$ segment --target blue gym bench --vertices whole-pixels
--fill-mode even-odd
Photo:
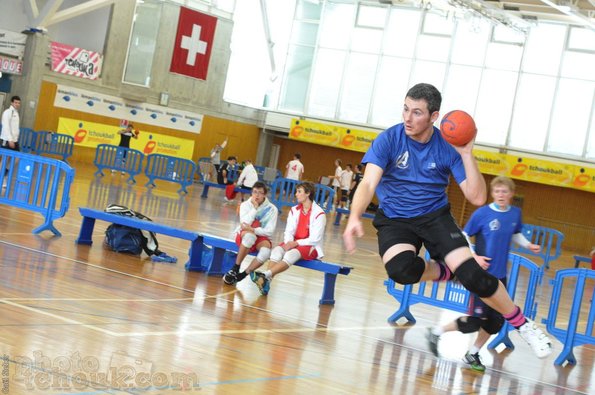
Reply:
[[[210,275],[222,276],[230,267],[224,267],[224,257],[227,251],[237,254],[238,246],[232,240],[206,234],[199,234],[203,244],[213,248],[213,257],[211,261],[204,265],[191,262],[186,265],[186,269],[190,271],[202,271]],[[324,284],[321,298],[318,304],[327,304],[331,305],[335,304],[334,293],[337,274],[348,275],[353,267],[326,262],[319,260],[300,260],[294,265],[324,273]]]
[[[204,181],[203,184],[203,189],[201,194],[201,198],[208,198],[208,193],[210,187],[215,188],[224,189],[228,186],[224,184],[221,184],[209,181]],[[251,189],[245,189],[237,187],[233,189],[235,190],[233,191],[246,194],[251,194]]]
[[[589,266],[591,263],[591,259],[587,257],[576,255],[574,256],[573,256],[575,260],[575,264],[574,268],[578,268],[581,262],[583,263],[587,263]]]
[[[164,225],[151,221],[142,220],[117,214],[107,213],[101,210],[79,207],[79,213],[83,216],[83,220],[79,235],[75,242],[78,244],[92,245],[92,235],[95,223],[97,219],[142,230],[151,231],[155,233],[183,239],[191,241],[191,245],[189,251],[189,258],[188,265],[196,262],[200,263],[202,251],[202,241],[199,233],[185,230]]]
[[[341,218],[343,214],[348,216],[350,214],[350,210],[343,208],[336,208],[336,213],[335,220],[333,224],[337,227],[340,223]],[[364,212],[362,216],[364,218],[368,218],[373,219],[376,215],[373,213]]]

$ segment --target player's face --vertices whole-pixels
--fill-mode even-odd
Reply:
[[[20,100],[15,100],[13,102],[12,100],[12,105],[17,111],[20,108],[21,102]]]
[[[433,129],[433,124],[437,119],[439,114],[436,110],[434,113],[430,114],[425,100],[416,100],[406,97],[403,109],[403,120],[405,127],[406,134],[416,140],[425,140],[430,137]]]
[[[492,189],[491,195],[495,204],[501,208],[505,208],[511,205],[514,194],[514,192],[510,190],[508,186],[504,185],[500,185],[496,184]]]
[[[301,204],[308,200],[308,195],[303,188],[300,187],[296,189],[296,193],[295,194],[297,202]]]
[[[263,203],[266,197],[266,194],[262,188],[253,188],[252,191],[251,196],[252,202],[258,205],[259,205]]]

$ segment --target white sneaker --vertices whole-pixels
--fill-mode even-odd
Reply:
[[[544,358],[548,356],[552,353],[552,348],[551,341],[547,335],[532,321],[527,319],[527,322],[521,326],[518,330],[519,335],[528,343],[538,358]]]
[[[8,179],[4,178],[2,184],[2,189],[6,188],[7,186],[7,180]]]

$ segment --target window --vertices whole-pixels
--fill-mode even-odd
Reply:
[[[412,59],[407,59],[392,57],[383,57],[379,68],[376,74],[376,80],[373,101],[370,123],[384,128],[385,127],[398,123],[401,117],[403,102],[406,91],[409,87],[409,79],[412,63]]]
[[[341,103],[339,110],[339,119],[361,123],[367,122],[373,86],[377,68],[378,56],[367,54],[351,53],[345,74],[344,81],[344,86]]]
[[[337,103],[340,91],[343,74],[343,70],[345,63],[346,52],[337,50],[320,48],[318,53],[317,60],[315,63],[314,74],[311,85],[310,98],[308,106],[308,113],[315,116],[330,118],[335,118]]]
[[[158,33],[159,24],[161,17],[162,3],[154,0],[146,0],[143,2],[138,2],[136,6],[129,43],[128,51],[124,74],[123,81],[128,83],[150,87],[152,66]]]
[[[526,72],[537,73],[551,75],[557,75],[559,70],[560,60],[560,55],[564,46],[566,31],[566,26],[547,23],[542,23],[532,28],[527,41],[522,68]]]

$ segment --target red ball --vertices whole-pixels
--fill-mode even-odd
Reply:
[[[440,130],[443,137],[446,141],[455,146],[464,146],[476,137],[477,129],[474,120],[469,114],[461,110],[453,110],[443,116],[440,125]]]

